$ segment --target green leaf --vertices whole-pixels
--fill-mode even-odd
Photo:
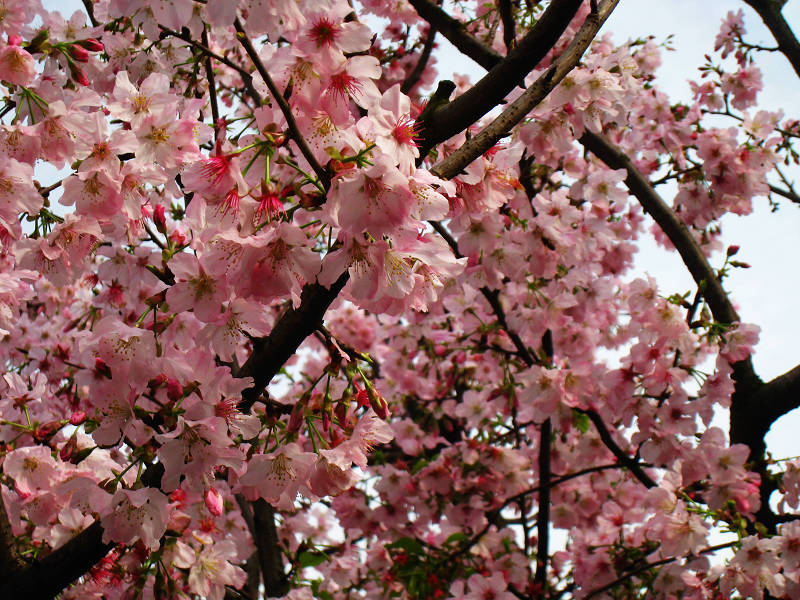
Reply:
[[[445,541],[445,545],[449,545],[454,544],[461,542],[467,541],[469,539],[467,535],[462,532],[456,532],[449,536]]]
[[[574,424],[579,431],[583,434],[587,433],[591,425],[591,421],[589,417],[585,414],[577,411],[573,411],[573,420]]]
[[[405,537],[386,545],[385,547],[390,550],[398,549],[403,550],[410,555],[414,555],[425,554],[425,551],[421,543],[412,538]]]
[[[306,551],[300,553],[298,557],[298,561],[301,567],[305,568],[310,567],[314,567],[319,565],[327,560],[327,555],[322,553],[314,553]]]

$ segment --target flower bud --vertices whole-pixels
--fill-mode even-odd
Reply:
[[[157,230],[161,233],[165,235],[167,230],[166,226],[166,222],[165,207],[159,204],[160,205],[156,205],[153,211],[153,221],[156,226]]]
[[[78,66],[73,63],[69,63],[69,67],[71,78],[79,84],[86,87],[90,86],[90,82],[88,78],[85,74]]]
[[[183,396],[183,387],[176,379],[172,378],[167,378],[167,395],[170,400],[175,401],[180,400]]]
[[[37,426],[33,434],[34,439],[38,442],[44,442],[50,439],[64,424],[64,422],[60,420],[54,420]]]
[[[387,402],[371,383],[367,383],[367,393],[370,405],[378,417],[385,420],[389,415],[388,406]]]
[[[75,60],[79,62],[88,62],[89,58],[89,52],[84,48],[76,44],[72,44],[68,46],[70,56]]]
[[[221,494],[214,487],[210,487],[205,493],[204,498],[205,504],[210,513],[215,516],[220,516],[223,512],[223,500]]]
[[[79,40],[74,43],[91,52],[101,52],[105,49],[103,43],[98,40],[94,38],[87,38],[89,39]]]
[[[65,462],[69,462],[70,458],[77,452],[78,448],[77,443],[77,439],[75,435],[72,435],[62,447],[59,452],[59,456],[61,460]]]
[[[287,433],[296,433],[301,428],[305,411],[305,401],[302,399],[294,405],[291,413],[287,427]]]
[[[732,245],[727,248],[727,256],[733,256],[739,252],[740,246],[738,245]]]
[[[69,420],[69,423],[74,426],[77,426],[83,423],[86,419],[87,414],[83,411],[74,411]]]

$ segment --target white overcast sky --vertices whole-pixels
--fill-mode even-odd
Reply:
[[[755,214],[745,217],[730,216],[723,221],[723,238],[727,244],[737,244],[742,247],[737,258],[752,265],[750,270],[736,269],[725,284],[738,308],[743,321],[761,326],[761,340],[754,358],[757,371],[765,380],[774,377],[800,363],[800,320],[796,315],[800,285],[797,262],[800,258],[800,207],[784,200],[778,213],[769,213],[766,199],[758,199]],[[698,79],[697,67],[703,63],[703,55],[711,52],[720,23],[728,11],[744,10],[747,33],[745,40],[767,46],[774,46],[774,41],[755,12],[741,0],[622,0],[601,32],[611,32],[616,43],[653,34],[659,42],[672,33],[674,52],[663,52],[663,63],[657,74],[657,84],[676,101],[690,101],[688,79]],[[765,89],[760,96],[760,106],[772,110],[782,108],[788,117],[800,117],[798,106],[800,83],[783,55],[760,54],[757,62],[764,72]],[[648,240],[643,240],[637,266],[638,272],[648,272],[658,280],[662,293],[684,292],[695,288],[677,254],[661,250]],[[768,438],[776,458],[800,454],[800,444],[794,443],[794,431],[800,428],[800,415],[791,414],[776,425]],[[474,79],[483,74],[479,67],[470,68],[470,61],[446,49],[444,40],[439,65],[444,78],[452,72],[470,72]],[[46,8],[60,10],[67,18],[76,10],[83,10],[79,0],[43,0]],[[800,0],[789,0],[782,12],[796,32],[800,32]],[[793,175],[800,183],[800,169]],[[718,256],[714,266],[722,262]]]

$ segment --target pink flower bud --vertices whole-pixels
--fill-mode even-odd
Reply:
[[[180,399],[183,395],[183,386],[176,380],[172,378],[168,378],[167,383],[167,395],[170,400],[176,401]]]
[[[378,417],[385,420],[389,414],[387,401],[382,396],[372,385],[367,387],[367,392],[369,399],[369,404],[375,412]]]
[[[153,220],[155,224],[158,231],[163,234],[166,234],[166,224],[165,207],[162,205],[156,205],[153,211]]]
[[[62,447],[59,452],[59,456],[63,462],[69,462],[70,458],[76,453],[78,449],[77,443],[77,439],[73,434]]]
[[[86,75],[78,66],[71,62],[69,65],[70,74],[73,80],[79,84],[86,87],[90,86],[90,81]]]
[[[69,424],[76,426],[81,424],[85,421],[86,417],[86,413],[83,411],[75,411],[71,416],[69,420]]]
[[[205,504],[210,513],[215,516],[220,516],[223,512],[223,500],[221,495],[214,487],[210,487],[205,493],[204,498]]]
[[[292,410],[287,427],[287,432],[292,433],[299,431],[302,425],[305,411],[305,402],[301,400],[296,403]]]
[[[9,34],[8,37],[8,45],[11,46],[18,46],[20,45],[22,40],[21,36],[14,34]]]
[[[73,45],[68,46],[70,56],[75,60],[79,62],[88,62],[89,58],[89,52],[84,48],[76,44],[71,44]]]
[[[188,240],[184,232],[179,229],[175,229],[172,233],[169,234],[169,239],[174,246],[182,246],[186,244]]]
[[[91,52],[101,52],[105,49],[103,43],[94,38],[90,38],[74,42],[81,47]]]
[[[732,245],[727,248],[727,256],[733,256],[739,252],[740,246],[736,245]]]

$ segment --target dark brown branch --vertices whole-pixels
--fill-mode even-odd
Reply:
[[[511,0],[497,0],[497,6],[503,27],[503,39],[508,53],[514,48],[516,40],[516,25],[513,13],[513,8]]]
[[[413,69],[406,78],[401,86],[401,90],[404,94],[408,94],[420,80],[430,58],[433,49],[437,31],[435,26],[431,25],[422,50],[420,56]]]
[[[656,487],[656,483],[643,469],[641,464],[622,450],[614,440],[605,424],[599,414],[592,410],[587,410],[575,409],[588,416],[595,426],[604,444],[614,455],[620,463],[624,466],[644,485],[649,488]]]
[[[306,338],[311,335],[321,325],[325,312],[349,279],[347,270],[328,289],[318,283],[308,284],[303,288],[300,304],[297,308],[291,307],[284,313],[275,326],[269,336],[255,340],[252,354],[241,368],[234,374],[238,377],[253,377],[254,386],[243,392],[243,400],[240,407],[243,412],[248,412],[261,395],[264,389]]]
[[[763,385],[756,393],[752,399],[752,405],[760,407],[762,418],[761,427],[765,433],[776,420],[791,411],[800,407],[800,364],[789,371],[775,378]]]
[[[612,437],[608,429],[598,414],[593,411],[581,411],[589,416],[595,425],[602,441],[622,465],[626,467],[639,481],[649,488],[658,485],[644,471],[641,464],[622,450]],[[503,308],[499,301],[499,292],[484,287],[480,290],[489,303],[501,327],[505,331],[516,347],[518,356],[530,367],[534,364],[541,364],[540,360],[533,356],[515,331],[508,326]],[[432,227],[445,239],[457,258],[463,256],[458,252],[457,242],[440,222],[431,222]],[[548,354],[552,356],[552,349]]]
[[[82,0],[82,2],[89,18],[90,22],[93,27],[98,27],[99,23],[96,18],[94,13],[93,0]]]
[[[585,475],[613,469],[624,469],[625,467],[619,463],[614,463],[584,468],[578,471],[557,477],[551,480],[549,486],[552,488],[565,482]],[[541,486],[535,486],[505,499],[503,506],[504,507],[528,495],[540,492]],[[651,466],[649,465],[641,465],[644,466]]]
[[[487,301],[495,314],[499,325],[507,334],[515,346],[517,355],[529,366],[540,363],[540,361],[532,354],[518,334],[508,326],[505,312],[499,300],[499,292],[484,286],[479,290]],[[450,246],[456,258],[463,258],[459,251],[457,242],[441,223],[432,221],[431,224],[434,228]]]
[[[242,79],[246,91],[249,97],[260,107],[263,103],[263,99],[253,86],[252,80],[252,76],[246,69],[223,56],[214,52],[205,45],[192,39],[190,36],[186,36],[163,26],[159,24],[159,29],[165,34],[182,40],[194,47],[200,50],[207,56],[232,69],[238,73]]]
[[[650,182],[637,168],[629,157],[602,136],[587,130],[580,139],[581,143],[611,169],[625,169],[627,173],[625,182],[630,191],[637,199],[645,210],[655,221],[675,247],[698,287],[703,290],[703,294],[715,319],[720,323],[731,324],[739,321],[739,317],[714,270],[708,262],[701,248],[686,226],[653,188]],[[751,389],[759,382],[749,358],[733,365],[735,379]]]
[[[209,98],[212,114],[212,126],[214,130],[215,140],[219,137],[219,122],[220,116],[217,99],[214,73],[210,55],[206,55],[205,66],[206,75],[208,82],[209,94]],[[207,47],[209,47],[207,30],[204,26],[202,34],[202,42]]]
[[[800,204],[800,197],[790,191],[785,190],[776,186],[770,184],[769,187],[770,191],[789,200],[794,203]]]
[[[409,0],[419,15],[430,24],[431,28],[438,31],[464,54],[488,71],[502,60],[502,56],[486,46],[466,30],[463,24],[449,15],[434,2],[427,0]]]
[[[786,0],[742,0],[756,11],[777,42],[779,51],[787,58],[796,74],[800,77],[800,44],[781,12]]]
[[[234,24],[237,31],[237,38],[254,65],[256,69],[268,88],[273,99],[278,105],[287,123],[291,137],[314,172],[325,190],[330,188],[330,176],[322,167],[316,159],[301,133],[290,107],[283,95],[275,84],[249,38],[245,32],[238,17]]]
[[[612,589],[621,583],[637,575],[656,567],[674,562],[685,557],[671,557],[648,563],[641,567],[628,572],[617,579],[597,589],[591,591],[584,599],[588,600],[594,597]],[[695,555],[690,554],[689,557],[715,552],[722,549],[729,548],[739,543],[739,541],[720,544],[702,549],[698,551]]]
[[[476,136],[466,142],[462,147],[435,166],[431,171],[442,178],[451,178],[460,172],[476,158],[488,150],[503,137],[549,94],[552,89],[575,67],[605,21],[609,17],[619,0],[606,0],[599,8],[597,14],[590,14],[568,47],[538,79],[518,98],[511,104],[489,125]],[[441,110],[441,114],[454,109],[450,108],[467,96],[466,92]],[[494,70],[469,91],[476,90],[481,83],[492,75]],[[526,36],[512,55],[522,49]],[[438,112],[434,127],[438,127],[440,121]],[[557,4],[551,4],[545,15]]]
[[[542,424],[540,434],[540,443],[538,459],[540,490],[538,495],[537,540],[536,570],[534,577],[534,583],[541,592],[545,591],[549,552],[550,502],[551,476],[551,446],[552,426],[551,421],[548,417]]]
[[[428,125],[424,134],[425,144],[431,147],[450,138],[470,126],[500,103],[538,64],[554,46],[579,9],[583,0],[554,0],[534,26],[520,41],[516,48],[504,58],[494,58],[490,71],[470,89],[437,112],[435,121]],[[466,46],[470,39],[462,35],[448,37],[448,33],[440,28],[441,32],[460,50],[469,56],[474,45]],[[526,113],[550,91],[551,87],[522,114]],[[500,134],[504,134],[511,126],[504,126]],[[594,36],[586,40],[585,48]],[[521,115],[511,125],[521,120]],[[471,157],[470,162],[482,152]],[[576,60],[584,53],[582,49]],[[496,138],[487,148],[494,144]],[[441,9],[434,7],[441,13]]]
[[[550,496],[552,481],[551,448],[552,426],[551,419],[547,418],[543,423],[540,432],[540,444],[538,454],[538,462],[540,489],[538,494],[537,537],[537,557],[534,583],[541,593],[545,592],[549,553],[549,536],[551,503]],[[543,336],[542,343],[543,350],[548,366],[552,366],[554,353],[552,333],[549,328]]]
[[[102,541],[103,529],[98,520],[60,548],[11,576],[3,578],[0,588],[0,598],[24,598],[28,600],[51,600],[68,585],[87,572],[114,547]]]
[[[273,507],[261,498],[252,503],[254,527],[253,539],[257,548],[259,561],[265,589],[265,597],[283,597],[289,590],[289,582],[284,572],[275,522],[275,515]]]
[[[0,581],[5,579],[24,566],[16,551],[14,537],[2,496],[0,493]]]

